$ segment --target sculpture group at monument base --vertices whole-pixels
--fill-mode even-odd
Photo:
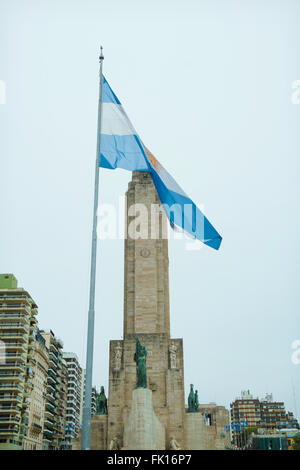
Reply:
[[[166,442],[165,431],[165,426],[160,422],[155,413],[152,400],[152,390],[139,388],[134,390],[132,394],[132,408],[125,423],[124,430],[124,435],[116,435],[109,443],[107,438],[108,422],[108,415],[93,415],[91,422],[91,450],[163,450],[167,449],[176,450],[223,450],[230,442],[229,435],[224,434],[224,427],[229,421],[228,411],[222,406],[216,406],[215,404],[203,405],[199,404],[199,411],[192,413],[186,412],[185,417],[185,438],[180,447],[175,438],[171,437],[170,442]],[[81,450],[81,431],[79,436],[73,440],[72,450]]]

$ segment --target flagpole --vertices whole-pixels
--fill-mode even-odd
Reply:
[[[90,450],[91,407],[92,391],[93,354],[94,342],[94,324],[95,310],[94,306],[95,302],[96,261],[97,247],[97,217],[99,181],[100,149],[101,123],[102,109],[102,66],[104,58],[102,48],[101,46],[99,61],[100,65],[99,76],[99,89],[98,112],[97,139],[95,173],[94,194],[93,222],[91,255],[90,278],[90,289],[89,300],[88,323],[86,360],[85,394],[84,398],[83,415],[82,442],[82,450]]]

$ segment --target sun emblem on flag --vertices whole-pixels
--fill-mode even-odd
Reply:
[[[153,167],[156,171],[159,171],[161,167],[160,163],[158,161],[150,151],[144,146],[148,159]]]

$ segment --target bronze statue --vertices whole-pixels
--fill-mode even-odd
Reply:
[[[194,388],[193,390],[194,385],[192,383],[190,386],[190,392],[188,398],[188,412],[194,412],[194,400],[195,402]]]
[[[105,394],[104,388],[102,385],[101,388],[100,394],[96,392],[96,414],[98,415],[102,415],[107,414],[107,400]]]
[[[136,363],[136,373],[137,379],[136,388],[147,388],[146,366],[146,361],[147,351],[145,346],[141,345],[141,344],[137,336],[136,339],[136,351],[134,355],[134,360]]]
[[[194,386],[192,383],[190,386],[190,392],[188,398],[188,412],[196,412],[198,411],[199,403],[198,395],[198,391],[197,389],[194,393]]]

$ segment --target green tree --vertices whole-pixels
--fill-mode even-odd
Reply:
[[[300,450],[300,435],[299,433],[295,435],[293,439],[294,441],[292,446],[292,450]]]

